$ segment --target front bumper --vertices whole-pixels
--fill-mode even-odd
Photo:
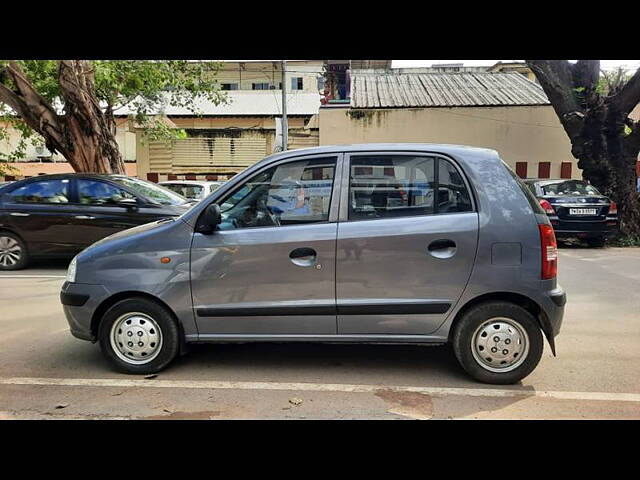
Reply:
[[[65,282],[62,287],[60,294],[60,298],[67,321],[70,327],[71,334],[77,338],[94,342],[98,340],[92,331],[91,325],[95,310],[109,295],[108,289],[101,285],[95,285]]]

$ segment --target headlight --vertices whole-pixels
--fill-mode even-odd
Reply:
[[[66,281],[71,283],[75,282],[76,274],[77,256],[72,259],[72,260],[68,267]]]

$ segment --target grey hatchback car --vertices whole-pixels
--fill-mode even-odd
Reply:
[[[79,253],[70,264],[60,297],[73,336],[97,343],[116,370],[144,375],[162,370],[191,343],[240,342],[335,342],[395,344],[450,344],[462,367],[477,381],[499,384],[515,383],[531,373],[542,358],[544,333],[554,354],[567,296],[556,280],[557,252],[553,229],[536,199],[494,150],[448,145],[416,144],[368,144],[301,149],[272,155],[242,172],[180,217],[146,224],[109,236]]]

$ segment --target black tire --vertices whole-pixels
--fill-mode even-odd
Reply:
[[[16,243],[19,248],[19,259],[13,263],[9,264],[10,259],[8,257],[6,260],[0,259],[0,270],[8,271],[9,270],[19,270],[24,268],[28,265],[29,259],[28,251],[26,245],[19,236],[7,231],[0,231],[0,255],[1,257],[3,239],[8,239]],[[2,264],[7,262],[7,265]]]
[[[107,310],[100,323],[98,335],[101,350],[105,356],[116,370],[124,373],[139,374],[146,374],[157,373],[166,367],[178,354],[180,342],[180,333],[173,315],[162,305],[146,298],[136,297],[119,301]],[[153,319],[160,330],[162,340],[158,355],[146,364],[135,364],[129,363],[120,358],[112,345],[110,336],[112,327],[122,316],[134,312],[138,312],[147,315]]]
[[[600,247],[604,247],[606,242],[606,241],[605,237],[599,237],[587,238],[587,244],[591,247],[597,248]]]
[[[514,384],[527,376],[537,367],[543,352],[543,337],[539,325],[534,316],[520,306],[507,302],[494,301],[477,305],[466,312],[457,324],[452,339],[453,348],[458,361],[467,373],[476,380],[484,383],[495,384]],[[518,324],[527,333],[529,348],[525,358],[515,369],[505,372],[493,372],[484,367],[474,356],[472,349],[472,345],[474,333],[486,322],[494,317],[504,317]]]

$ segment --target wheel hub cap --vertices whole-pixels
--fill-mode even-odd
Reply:
[[[22,250],[20,246],[17,241],[10,237],[2,236],[0,239],[0,265],[5,266],[11,266],[16,264],[19,262],[22,255]]]
[[[143,313],[136,312],[125,314],[116,320],[113,325],[110,334],[111,346],[118,357],[127,363],[139,365],[148,363],[154,359],[160,352],[162,345],[162,336],[160,328],[153,318]]]
[[[528,336],[524,328],[512,319],[501,317],[497,317],[489,320],[480,325],[472,337],[471,349],[474,357],[478,364],[487,370],[494,372],[507,372],[515,369],[523,363],[528,353],[529,345]]]

